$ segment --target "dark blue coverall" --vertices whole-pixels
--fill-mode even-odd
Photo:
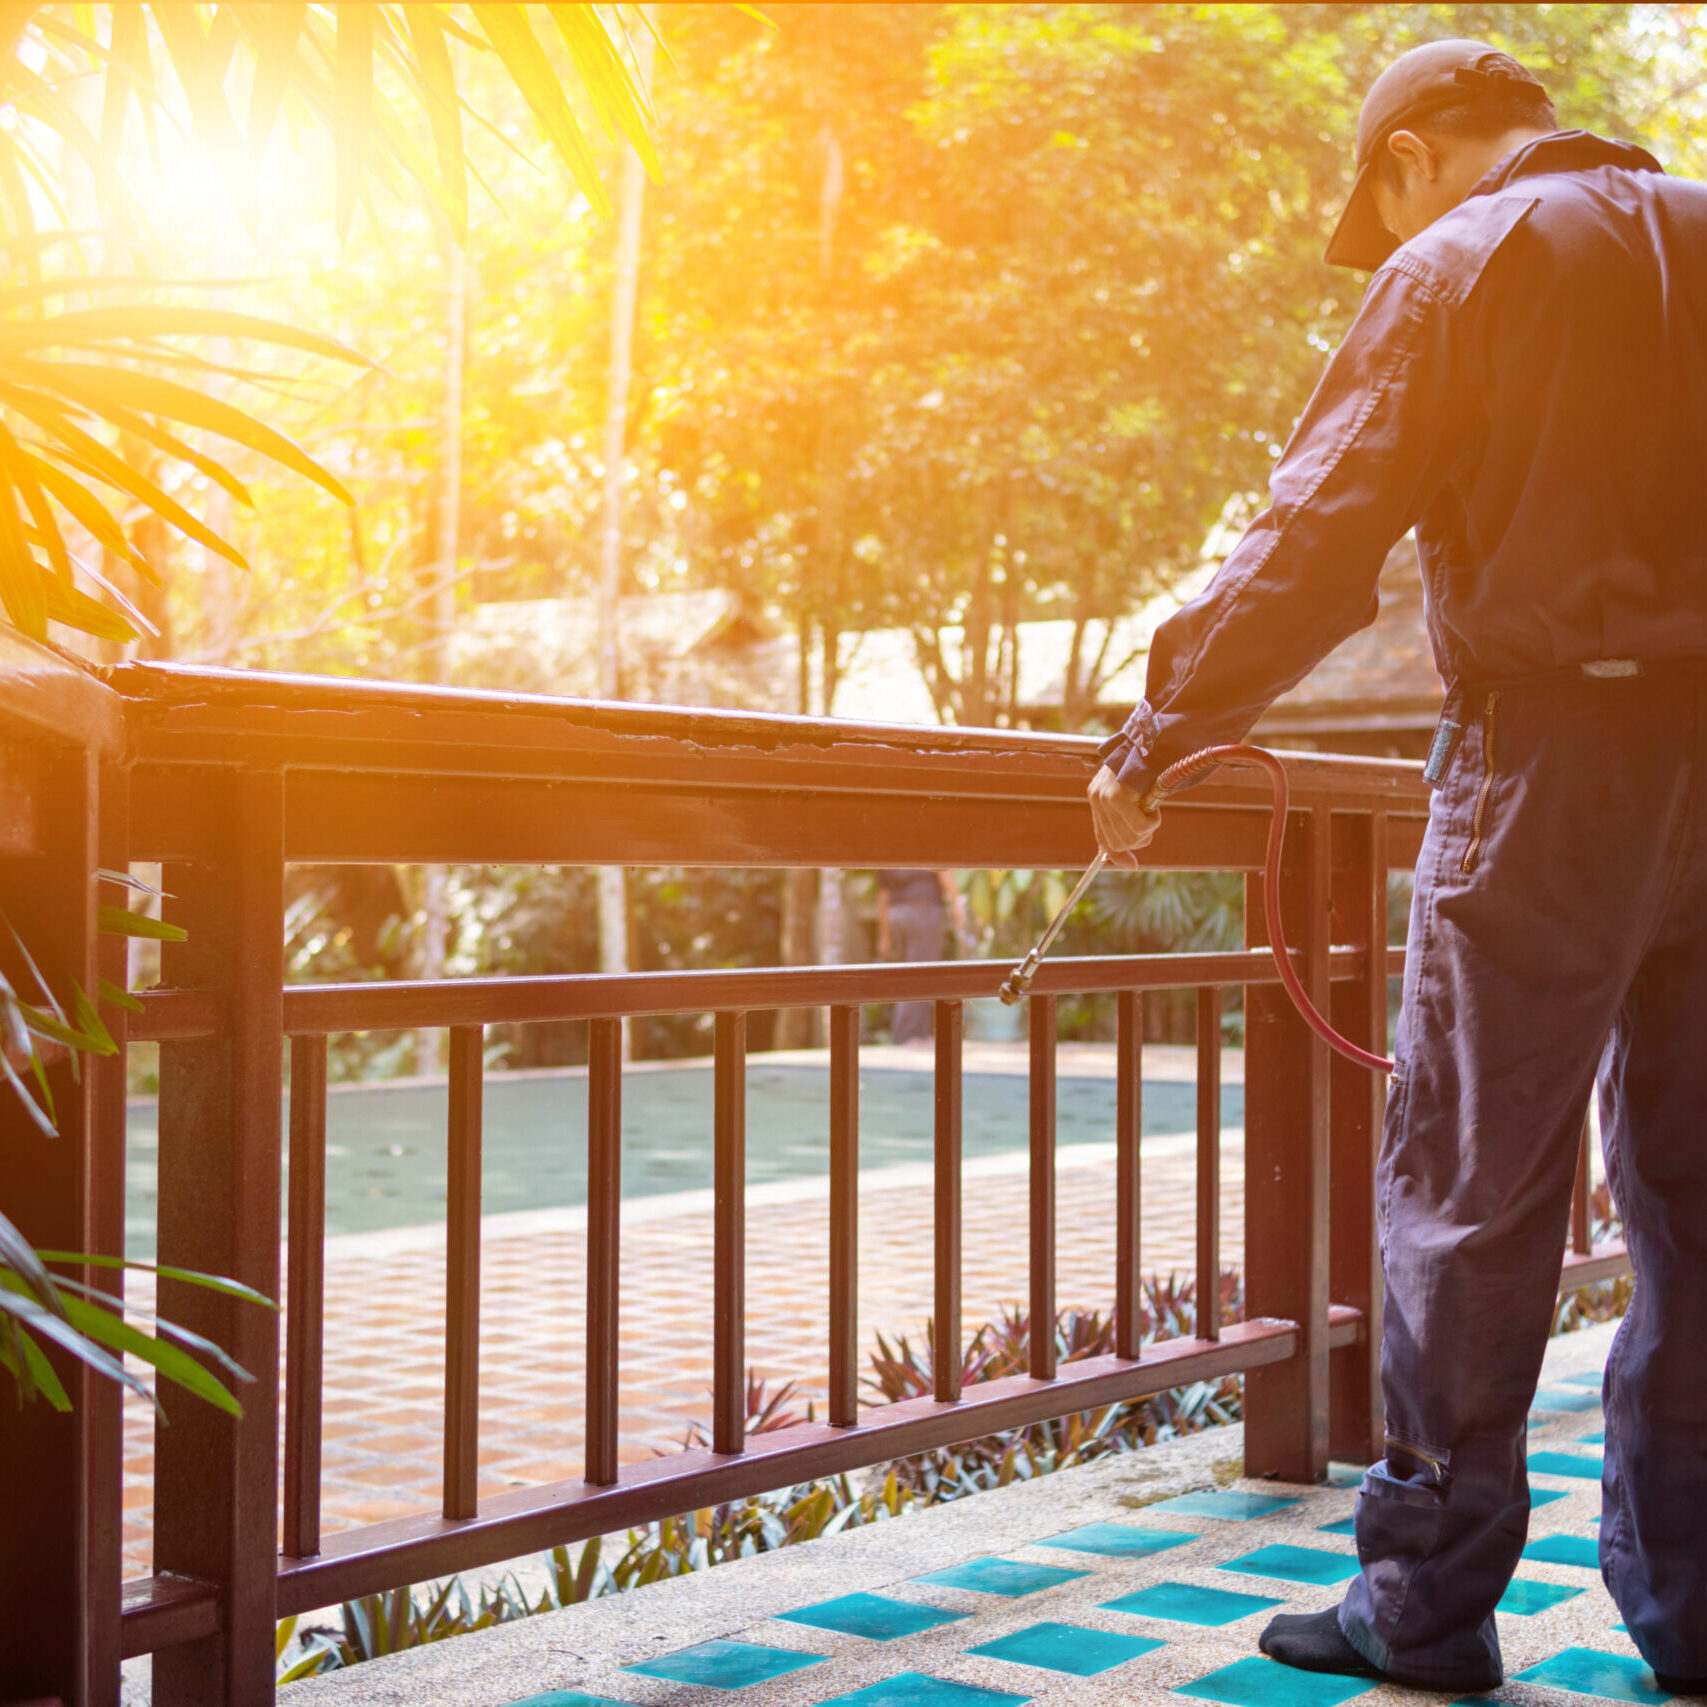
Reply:
[[[1387,260],[1271,477],[1272,500],[1204,592],[1159,631],[1143,702],[1104,753],[1124,782],[1141,792],[1168,763],[1207,744],[1241,740],[1267,705],[1374,614],[1378,573],[1390,545],[1415,525],[1433,647],[1462,736],[1437,786],[1418,868],[1393,1079],[1378,1171],[1378,1214],[1385,1273],[1385,1457],[1366,1474],[1355,1523],[1362,1570],[1340,1611],[1344,1634],[1371,1663],[1447,1689],[1472,1686],[1500,1663],[1493,1608],[1519,1558],[1527,1528],[1526,1427],[1558,1286],[1581,1115],[1598,1073],[1607,1162],[1638,1280],[1607,1368],[1602,1570],[1644,1658],[1662,1673],[1707,1675],[1707,949],[1707,186],[1667,177],[1642,149],[1563,131],[1505,157],[1465,202]]]

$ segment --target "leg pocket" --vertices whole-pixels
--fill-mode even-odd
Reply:
[[[1418,1569],[1436,1553],[1441,1543],[1446,1518],[1443,1488],[1393,1475],[1384,1460],[1367,1469],[1354,1519],[1357,1550],[1373,1606],[1378,1609],[1376,1632],[1385,1641],[1392,1641],[1398,1631],[1413,1579]]]

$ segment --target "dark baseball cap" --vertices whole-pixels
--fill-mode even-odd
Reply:
[[[1356,144],[1356,175],[1350,197],[1324,255],[1329,264],[1365,271],[1377,269],[1399,245],[1382,224],[1370,188],[1377,150],[1395,130],[1448,106],[1504,93],[1514,85],[1526,85],[1544,94],[1544,86],[1512,56],[1485,43],[1461,38],[1428,43],[1408,51],[1386,68],[1371,87],[1360,110]]]

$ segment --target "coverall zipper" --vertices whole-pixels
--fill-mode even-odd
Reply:
[[[1401,1438],[1386,1434],[1384,1438],[1384,1447],[1393,1448],[1427,1466],[1433,1476],[1436,1487],[1444,1490],[1449,1480],[1448,1459],[1436,1456],[1412,1443]]]
[[[1477,864],[1484,834],[1486,811],[1494,776],[1496,724],[1496,715],[1500,697],[1499,690],[1493,690],[1487,696],[1484,708],[1482,739],[1484,774],[1475,805],[1470,840],[1461,861],[1461,870],[1465,875],[1473,872]]]

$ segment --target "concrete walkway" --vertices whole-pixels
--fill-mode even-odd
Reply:
[[[1254,1638],[1275,1610],[1309,1611],[1337,1603],[1357,1564],[1347,1527],[1356,1475],[1316,1489],[1240,1481],[1240,1431],[1228,1428],[867,1528],[299,1683],[281,1693],[286,1707],[728,1707],[1023,1707],[1156,1707],[1200,1700],[1240,1707],[1388,1707],[1443,1698],[1365,1681],[1295,1673],[1257,1656]],[[1667,1700],[1635,1654],[1595,1570],[1599,1453],[1598,1374],[1613,1332],[1610,1326],[1558,1338],[1549,1349],[1532,1432],[1530,1544],[1497,1618],[1510,1682],[1489,1699],[1532,1707],[1600,1701],[1655,1703]]]

